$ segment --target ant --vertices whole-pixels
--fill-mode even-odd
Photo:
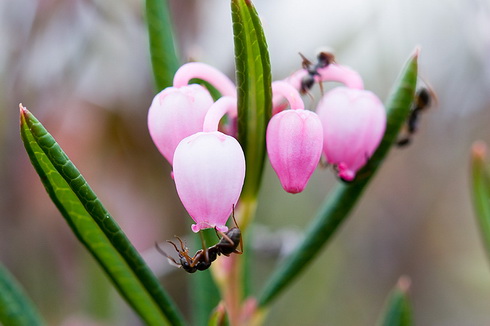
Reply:
[[[182,239],[177,236],[175,236],[180,243],[180,250],[174,242],[168,240],[166,241],[173,245],[179,256],[179,261],[177,261],[172,257],[169,256],[155,243],[157,251],[166,257],[178,267],[182,267],[186,272],[191,273],[208,269],[217,258],[219,255],[229,256],[233,253],[242,254],[243,250],[243,245],[241,239],[241,232],[237,224],[233,214],[233,219],[237,226],[230,229],[225,233],[219,231],[215,228],[216,233],[221,235],[221,238],[218,243],[208,248],[203,247],[203,249],[198,250],[193,257],[188,256],[189,250],[185,245]],[[240,244],[240,250],[236,249]]]
[[[407,134],[396,142],[396,147],[405,147],[411,143],[412,136],[416,133],[420,117],[419,118],[420,113],[426,110],[431,106],[431,102],[436,99],[434,92],[429,88],[422,88],[417,91],[410,114],[406,122],[406,126]]]
[[[310,61],[303,55],[299,53],[303,60],[302,63],[302,68],[307,70],[308,74],[303,77],[301,81],[301,88],[300,90],[301,94],[306,94],[313,86],[315,82],[315,78],[316,76],[320,77],[320,74],[318,73],[318,69],[327,67],[330,64],[335,62],[335,58],[333,54],[328,52],[320,52],[317,56],[317,63],[313,65],[314,64]],[[323,93],[322,85],[320,82],[320,87]]]

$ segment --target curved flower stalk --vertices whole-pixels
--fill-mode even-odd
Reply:
[[[197,62],[190,62],[181,66],[174,76],[173,85],[175,87],[181,87],[187,85],[189,81],[196,78],[204,80],[211,84],[224,96],[236,97],[236,86],[229,78],[220,71],[213,67],[203,63]]]
[[[376,95],[370,91],[341,87],[337,87],[325,94],[318,105],[317,112],[323,127],[323,151],[328,162],[337,167],[339,177],[346,181],[353,181],[357,172],[367,161],[372,155],[383,137],[386,126],[386,112],[382,103]]]
[[[334,63],[330,63],[325,67],[316,69],[317,74],[314,76],[315,82],[319,83],[327,81],[339,82],[344,84],[346,87],[356,89],[363,89],[364,87],[363,81],[358,72],[347,66],[341,65]],[[292,86],[298,91],[302,89],[302,82],[309,73],[308,70],[303,68],[295,72],[284,80]],[[273,94],[273,114],[276,114],[286,108],[284,104],[284,96],[283,96],[278,93]]]
[[[321,122],[316,113],[304,109],[304,105],[298,92],[289,84],[283,81],[272,82],[273,94],[285,97],[290,104],[292,110],[285,110],[273,116],[268,125],[266,138],[268,155],[272,166],[278,176],[284,190],[290,193],[298,193],[304,190],[321,157],[323,141],[323,132]]]
[[[163,90],[155,96],[150,107],[148,115],[148,127],[153,141],[163,156],[172,164],[175,149],[181,140],[188,136],[201,131],[206,113],[213,103],[213,99],[207,90],[202,86],[195,84],[188,85],[189,81],[194,78],[200,78],[210,83],[224,95],[236,97],[236,93],[235,86],[232,81],[218,70],[210,66],[203,63],[189,63],[182,66],[176,73],[174,77],[174,85]]]
[[[177,147],[173,158],[174,178],[178,194],[185,208],[196,223],[191,227],[195,233],[202,229],[215,227],[225,233],[228,229],[225,224],[239,198],[243,185],[245,174],[245,159],[243,151],[236,139],[221,132],[217,131],[219,120],[226,112],[236,115],[236,98],[230,97],[221,97],[209,110],[204,123],[204,130],[183,139]]]

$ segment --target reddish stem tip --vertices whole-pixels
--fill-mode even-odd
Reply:
[[[472,151],[472,155],[475,159],[484,160],[486,156],[487,151],[487,147],[486,143],[480,140],[478,140],[473,143],[471,151]]]
[[[407,276],[401,276],[398,281],[397,286],[403,293],[407,293],[410,288],[411,284],[411,279]]]
[[[413,51],[412,53],[412,57],[417,58],[418,58],[419,55],[421,50],[421,46],[419,45],[417,45]]]

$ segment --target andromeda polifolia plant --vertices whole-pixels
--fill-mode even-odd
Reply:
[[[371,179],[396,141],[400,130],[409,115],[416,88],[418,49],[410,56],[384,104],[375,94],[365,89],[362,78],[354,69],[338,64],[332,54],[322,52],[314,64],[305,59],[300,69],[281,81],[271,81],[271,63],[260,19],[250,0],[231,0],[235,53],[235,82],[215,68],[200,62],[187,63],[179,67],[178,48],[175,44],[166,3],[158,0],[146,0],[150,50],[157,91],[148,111],[148,129],[156,148],[170,164],[176,191],[194,224],[189,223],[190,236],[201,240],[202,247],[193,255],[179,237],[167,247],[158,249],[176,266],[175,272],[191,272],[194,280],[206,280],[198,282],[191,316],[184,315],[150,269],[75,166],[40,122],[24,106],[20,107],[21,135],[27,152],[48,193],[75,235],[99,264],[121,295],[146,325],[184,325],[192,321],[198,325],[261,325],[273,301],[295,280],[301,281],[301,274],[323,249],[358,202]],[[254,230],[249,226],[261,217],[255,215],[267,156],[287,196],[303,191],[315,170],[321,166],[322,155],[338,177],[338,184],[311,219],[297,248],[285,259],[280,261],[261,289],[255,293],[246,287],[255,271],[250,255],[251,250],[244,242]],[[409,325],[411,320],[406,287],[402,281],[387,304],[382,325]],[[25,323],[17,317],[18,325],[37,325],[42,323],[20,290],[2,295],[4,301],[31,316]],[[321,88],[322,96],[315,111],[305,109],[302,97],[316,86]],[[324,93],[322,85],[332,81],[345,84]]]

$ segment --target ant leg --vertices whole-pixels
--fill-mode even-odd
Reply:
[[[312,102],[314,102],[314,100],[315,100],[313,95],[307,90],[306,90],[305,94],[309,97]]]
[[[202,249],[201,253],[204,253],[205,262],[208,263],[210,263],[210,261],[207,247],[206,246],[203,234],[200,229],[199,233],[201,240],[202,245]],[[195,253],[197,254],[193,257],[196,257],[198,252]]]
[[[240,234],[240,251],[235,250],[237,254],[242,254],[243,252],[243,239],[241,233]],[[234,215],[235,215],[234,212],[235,205],[232,205],[232,217],[236,227],[239,229],[239,227]],[[230,241],[231,243],[231,241],[232,240],[227,237]]]
[[[220,231],[216,230],[217,233],[224,239],[228,241],[230,245],[234,245],[234,243],[231,239],[230,237],[229,237],[224,233]],[[235,249],[234,253],[238,254],[242,254],[243,252],[243,243],[242,236],[240,233],[240,250]]]
[[[202,250],[198,250],[192,258],[190,258],[190,261],[189,266],[192,268],[196,266],[201,259],[201,257],[204,251]],[[207,256],[205,253],[205,258],[207,258]]]
[[[232,208],[232,217],[236,227],[238,228],[238,225],[235,218],[235,215],[234,210],[235,206],[233,203]]]
[[[174,264],[178,267],[182,267],[182,265],[177,262],[173,257],[169,256],[166,252],[161,249],[157,242],[155,242],[155,247],[158,252],[167,258],[170,262]]]
[[[318,82],[320,88],[321,96],[323,97],[324,94],[323,83],[321,80]]]

